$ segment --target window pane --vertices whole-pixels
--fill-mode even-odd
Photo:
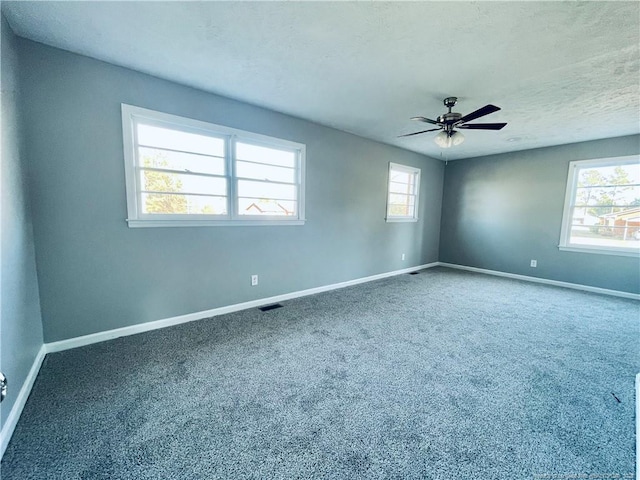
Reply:
[[[609,185],[636,184],[640,183],[640,163],[628,163],[630,164],[616,165],[603,167],[587,168],[581,168],[579,171],[578,182],[578,186],[599,185]]]
[[[194,134],[172,129],[155,126],[147,125],[139,123],[137,126],[137,139],[139,145],[173,149],[182,151],[224,157],[225,143],[223,138],[218,138],[205,135]]]
[[[238,177],[251,178],[255,179],[281,182],[294,183],[295,181],[295,169],[279,167],[263,164],[252,163],[241,161],[236,161],[236,173]]]
[[[576,225],[571,226],[570,244],[606,247],[640,248],[640,229],[638,226],[630,227],[626,227],[618,225],[594,225],[590,226]]]
[[[225,175],[225,163],[223,158],[162,150],[143,147],[139,147],[139,158],[140,166],[147,167],[168,169],[182,171],[220,175]]]
[[[296,216],[296,201],[276,200],[239,198],[239,209],[238,213],[241,215],[284,216]]]
[[[205,196],[176,194],[150,194],[142,193],[142,209],[144,214],[196,214],[227,215],[227,205],[226,198]]]
[[[609,206],[606,205],[602,206],[580,207],[576,208],[581,208],[585,210],[587,216],[595,217],[601,219],[602,219],[608,216],[615,215],[622,212],[625,212],[630,207],[618,206]]]
[[[301,219],[304,211],[304,185],[305,145],[214,124],[122,104],[123,135],[128,222],[129,227],[200,225],[267,224],[271,221]]]
[[[404,216],[413,217],[414,215],[415,207],[412,205],[390,204],[388,208],[388,214],[392,216]]]
[[[391,219],[395,218],[412,219],[417,218],[417,188],[420,171],[409,167],[404,168],[390,163],[388,190],[387,207],[387,217]]]
[[[578,183],[574,200],[575,204],[571,221],[569,243],[575,245],[622,248],[638,248],[640,239],[640,188],[637,184],[640,180],[640,165],[634,164],[579,169],[578,174]]]
[[[226,179],[214,177],[207,177],[195,175],[172,173],[174,172],[164,172],[141,169],[141,188],[143,191],[158,192],[170,192],[193,193],[226,196]]]
[[[402,184],[411,186],[411,188],[415,188],[416,179],[417,177],[417,173],[391,169],[390,173],[390,177],[389,179],[390,183]]]
[[[391,170],[390,177],[390,181],[393,182],[405,183],[406,184],[410,183],[412,176],[410,173],[396,170]]]
[[[415,205],[415,196],[410,195],[394,194],[393,193],[389,195],[389,204],[398,205]]]
[[[622,185],[624,186],[607,186],[585,187],[578,187],[576,190],[576,205],[629,205],[637,202],[640,205],[640,186]]]
[[[394,182],[390,182],[389,187],[389,191],[394,193],[415,194],[415,184],[412,183],[410,184]]]
[[[295,168],[296,166],[296,153],[293,151],[270,148],[248,144],[247,143],[237,142],[236,145],[236,158],[239,160],[245,160],[253,162],[262,163],[286,167]]]
[[[275,184],[244,180],[238,180],[238,196],[262,199],[273,199],[296,200],[296,185],[289,185]]]

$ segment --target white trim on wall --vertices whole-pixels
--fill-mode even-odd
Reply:
[[[515,279],[532,282],[585,291],[638,300],[640,300],[640,294],[602,288],[542,278],[503,272],[462,265],[438,262],[438,265],[445,267],[462,270]]]
[[[580,169],[603,167],[608,167],[622,165],[633,165],[638,163],[639,159],[639,155],[634,155],[571,161],[569,166],[562,221],[560,240],[558,248],[565,251],[574,251],[586,253],[639,257],[640,251],[635,247],[624,247],[608,245],[594,245],[578,243],[571,243],[572,221],[575,205],[580,173]],[[619,205],[622,207],[629,207],[632,205]]]
[[[217,316],[238,311],[338,289],[394,276],[415,271],[439,266],[533,282],[632,299],[640,300],[640,294],[636,294],[590,286],[546,279],[467,266],[440,262],[434,262],[427,264],[421,265],[356,279],[289,293],[216,308],[144,323],[72,338],[45,344],[46,353],[57,352],[127,336]]]
[[[0,433],[0,459],[2,458],[28,398],[46,354],[75,348],[118,338],[221,315],[247,309],[356,285],[411,272],[439,266],[539,283],[621,297],[640,300],[640,295],[631,293],[521,275],[441,262],[430,263],[323,286],[217,308],[140,324],[96,333],[79,337],[43,344],[38,353],[27,377],[21,388],[13,407]],[[640,373],[636,379],[637,412],[640,413]],[[640,452],[640,435],[638,435],[638,447]],[[640,419],[636,427],[640,433]],[[640,469],[640,456],[637,467]]]
[[[129,227],[237,226],[303,225],[305,221],[305,173],[306,145],[301,143],[148,109],[121,103],[121,110],[123,134],[125,180]],[[224,199],[226,213],[207,214],[203,213],[145,213],[143,208],[141,175],[151,167],[142,165],[139,150],[140,146],[183,154],[205,156],[210,160],[216,158],[222,161],[221,170],[216,172],[199,169],[189,170],[155,165],[152,169],[172,175],[179,174],[204,179],[221,181],[224,186],[224,193],[209,190],[184,192],[185,196],[202,195]],[[263,184],[293,187],[295,193],[289,201],[295,203],[295,215],[269,215],[240,213],[238,183],[246,180]],[[238,176],[236,172],[240,161],[258,162],[265,166],[277,168],[284,165],[261,156],[259,160],[248,157],[238,158],[235,151],[239,145],[275,150],[292,155],[293,180],[259,178]],[[205,149],[189,150],[187,146],[171,141],[165,145],[159,138],[147,138],[145,146],[139,143],[140,127],[161,128],[174,134],[191,134],[221,142],[220,151],[205,153]],[[269,197],[274,201],[285,203],[284,197],[280,200]],[[152,189],[149,193],[163,193]]]
[[[421,265],[342,282],[284,294],[212,309],[120,328],[45,344],[47,353],[51,353],[66,350],[121,337],[158,329],[180,324],[209,318],[229,313],[315,294],[342,288],[437,266],[438,262]]]
[[[21,388],[10,412],[0,432],[0,461],[8,445],[31,391],[47,352],[45,345],[42,345],[37,354],[30,370]]]
[[[22,386],[11,411],[0,433],[0,461],[4,454],[30,393],[46,354],[62,351],[96,343],[189,322],[205,319],[224,314],[287,300],[337,289],[437,266],[437,262],[421,265],[370,276],[347,281],[290,293],[241,303],[145,323],[96,333],[55,342],[46,343],[41,346],[28,375]]]
[[[417,222],[419,218],[418,214],[421,168],[409,166],[391,162],[389,163],[387,191],[386,222]],[[409,216],[398,215],[390,213],[391,203],[391,196],[395,193],[399,192],[392,192],[391,187],[393,175],[396,172],[401,172],[410,175],[413,180],[413,188],[411,192],[407,192],[404,194],[408,197],[414,197],[414,209],[413,214]],[[411,186],[411,180],[407,186]],[[406,204],[410,206],[410,201]]]
[[[30,393],[46,354],[62,351],[105,341],[180,324],[209,318],[233,312],[333,290],[390,277],[406,273],[438,266],[438,261],[427,264],[421,265],[356,279],[309,289],[241,303],[140,324],[96,333],[79,337],[43,344],[38,353],[27,377],[21,388],[15,403],[0,433],[0,461],[8,445]]]

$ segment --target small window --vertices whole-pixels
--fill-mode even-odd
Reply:
[[[129,227],[164,226],[252,225],[299,224],[304,223],[304,174],[305,146],[301,144],[122,104],[122,108],[128,219]]]
[[[559,249],[596,253],[637,256],[640,252],[640,165],[638,156],[570,162],[560,243]]]
[[[389,165],[389,175],[386,222],[413,222],[418,220],[418,200],[420,177],[420,169],[412,167],[391,163]]]

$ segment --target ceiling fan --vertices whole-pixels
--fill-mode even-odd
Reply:
[[[457,129],[501,130],[507,123],[486,123],[466,124],[468,122],[500,110],[497,106],[489,104],[475,111],[463,116],[460,113],[452,112],[452,108],[457,104],[457,97],[448,97],[444,99],[444,104],[450,111],[438,117],[434,120],[421,116],[412,117],[411,120],[415,120],[439,126],[437,128],[401,135],[398,137],[406,137],[439,130],[442,131],[434,137],[434,142],[443,148],[449,148],[452,146],[461,144],[464,140],[464,136]]]

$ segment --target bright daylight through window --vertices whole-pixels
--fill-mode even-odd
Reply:
[[[392,163],[389,163],[389,177],[386,222],[418,221],[418,199],[420,176],[420,169]]]
[[[129,226],[249,225],[300,224],[304,223],[304,175],[305,145],[122,104],[122,111],[128,215]]]
[[[622,255],[638,255],[640,251],[640,165],[638,156],[578,161],[570,163],[560,246],[561,250],[573,250]]]

